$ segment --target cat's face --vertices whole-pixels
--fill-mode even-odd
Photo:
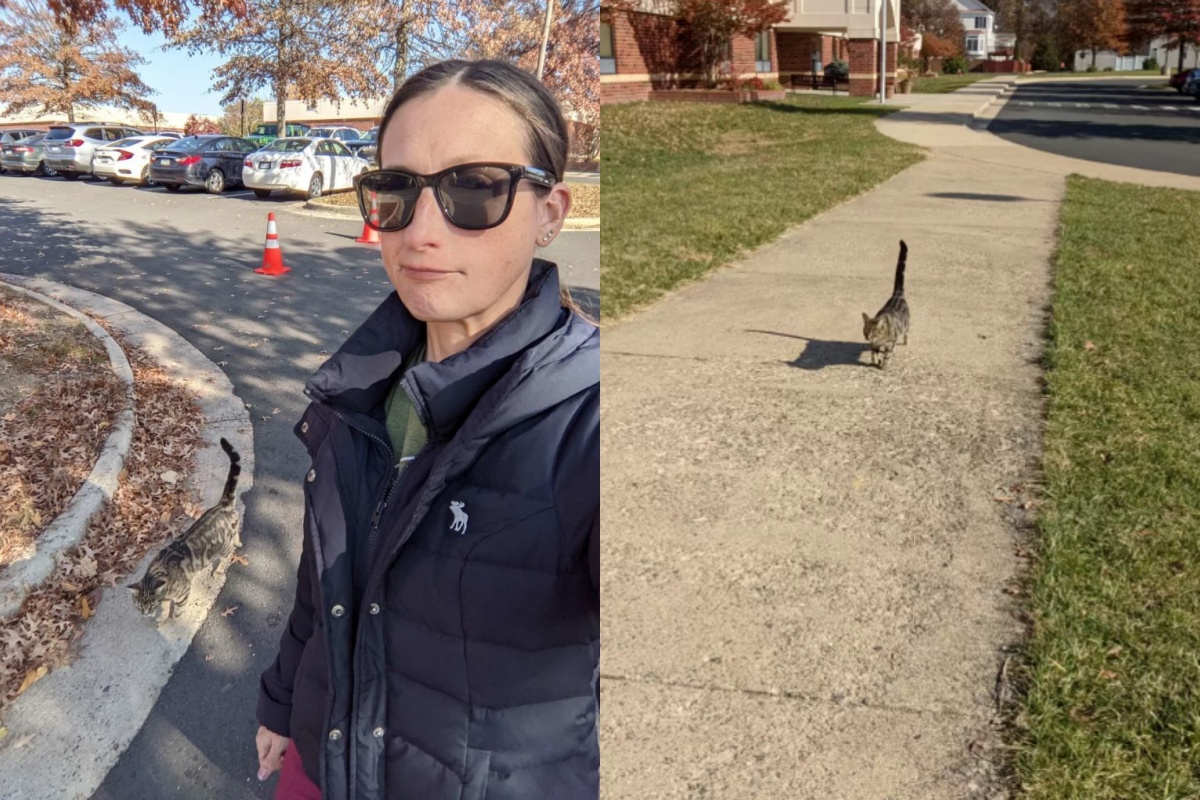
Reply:
[[[875,321],[864,312],[862,313],[863,319],[863,325],[864,337],[869,340],[870,339],[875,327]]]
[[[134,606],[143,616],[156,617],[162,601],[162,594],[166,584],[166,579],[161,577],[152,577],[147,574],[140,582],[126,586],[132,593]]]

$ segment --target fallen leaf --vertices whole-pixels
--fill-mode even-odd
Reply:
[[[23,747],[29,744],[33,739],[35,735],[33,734],[28,734],[21,737],[14,742],[13,747],[15,749]]]
[[[214,658],[213,654],[210,654],[206,655],[205,660],[207,662],[212,661]]]
[[[1084,349],[1089,351],[1095,349],[1095,344],[1089,340],[1085,342]]]
[[[7,737],[8,731],[6,727],[0,727],[0,741],[4,741],[2,740]]]
[[[1120,655],[1123,650],[1123,647],[1119,645],[1113,647],[1107,651],[1106,656],[1110,657],[1114,657]]]
[[[48,669],[46,665],[42,665],[36,669],[28,672],[17,691],[18,696],[24,693],[30,687],[48,673]]]
[[[235,554],[231,556],[231,562],[235,562],[243,565],[248,567],[249,563],[248,560],[243,556],[239,554]]]
[[[240,608],[240,605],[235,605],[227,608],[220,614],[224,617],[228,617],[233,615],[238,608]]]
[[[68,582],[64,581],[61,585],[65,589],[69,591],[75,592],[79,591],[81,587],[75,584]]]
[[[1119,677],[1117,673],[1107,670],[1101,670],[1098,677],[1103,680],[1108,680],[1110,681],[1118,678]]]
[[[80,597],[81,605],[81,612],[82,616],[85,621],[90,618],[93,614],[88,601],[87,597]]]
[[[161,480],[169,484],[174,484],[178,481],[179,477],[178,473],[172,470],[168,470],[160,475]]]

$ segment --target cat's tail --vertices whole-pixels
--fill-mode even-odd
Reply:
[[[904,292],[904,278],[906,265],[907,249],[907,245],[902,239],[900,242],[900,252],[896,269],[893,296],[902,297]]]
[[[241,469],[240,464],[240,456],[228,441],[223,436],[220,440],[221,446],[230,459],[230,467],[225,487],[219,504],[224,507],[232,505],[237,484]]]

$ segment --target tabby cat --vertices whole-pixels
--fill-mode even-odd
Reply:
[[[900,339],[907,346],[910,321],[909,308],[904,296],[904,279],[907,251],[906,243],[901,239],[899,257],[895,273],[893,294],[873,319],[863,312],[864,337],[870,343],[872,354],[872,362],[881,368],[885,368],[895,346]]]
[[[180,536],[165,546],[149,565],[141,581],[127,586],[132,591],[135,608],[145,616],[156,617],[164,601],[170,604],[170,618],[179,617],[183,606],[187,603],[193,578],[210,560],[213,565],[211,574],[215,575],[222,561],[229,558],[242,543],[239,536],[240,518],[234,502],[234,495],[240,470],[240,456],[226,439],[221,438],[220,443],[231,463],[223,494],[218,504],[209,509]]]

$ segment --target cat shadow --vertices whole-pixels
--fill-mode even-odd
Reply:
[[[862,359],[862,355],[870,349],[866,342],[854,342],[813,339],[809,337],[772,331],[745,329],[746,333],[757,333],[801,340],[807,344],[795,360],[782,362],[793,367],[808,370],[819,370],[826,367],[843,365],[873,368],[871,364]]]

